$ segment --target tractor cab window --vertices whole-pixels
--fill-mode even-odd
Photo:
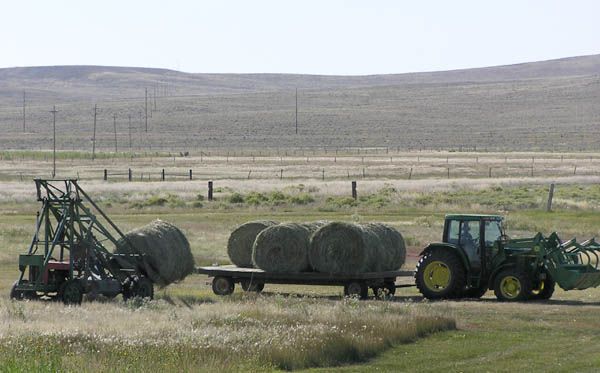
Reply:
[[[451,220],[448,229],[448,237],[447,242],[451,244],[458,245],[459,243],[459,234],[460,230],[459,229],[460,221],[455,220]]]
[[[463,221],[461,225],[460,239],[459,244],[465,251],[471,260],[473,262],[479,255],[480,241],[480,237],[479,228],[480,224],[479,221]]]
[[[485,247],[492,247],[495,241],[499,240],[502,234],[501,222],[496,220],[486,220],[485,223],[484,233],[485,235]]]

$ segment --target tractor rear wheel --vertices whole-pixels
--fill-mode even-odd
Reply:
[[[417,265],[415,277],[416,285],[419,290],[424,297],[430,299],[446,299],[460,297],[465,286],[466,282],[466,272],[463,265],[458,257],[450,252],[438,250],[434,250],[422,256]]]
[[[66,280],[60,287],[58,292],[58,296],[61,301],[66,305],[77,305],[81,304],[83,296],[83,290],[81,286],[77,280]]]
[[[548,276],[545,280],[540,281],[539,289],[532,290],[531,299],[540,300],[547,300],[551,298],[554,292],[556,283],[553,279]]]
[[[496,276],[494,283],[494,291],[498,300],[503,301],[523,301],[529,299],[532,293],[532,284],[530,279],[526,273],[513,269],[506,269]]]

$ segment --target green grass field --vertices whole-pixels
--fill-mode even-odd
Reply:
[[[120,300],[86,303],[81,307],[67,307],[54,303],[8,301],[8,290],[18,275],[16,258],[30,243],[37,205],[33,197],[31,182],[3,182],[0,197],[0,295],[0,371],[99,371],[146,370],[183,371],[213,370],[262,371],[294,369],[409,371],[593,371],[600,362],[596,344],[600,290],[557,292],[549,302],[499,303],[490,291],[480,300],[428,302],[413,288],[400,289],[394,300],[372,300],[360,302],[343,298],[341,287],[267,285],[263,295],[245,294],[238,288],[233,296],[221,298],[213,295],[206,277],[197,274],[164,289],[157,289],[155,302],[124,303]],[[406,269],[413,269],[420,247],[440,239],[445,212],[501,213],[507,216],[509,233],[514,237],[526,237],[538,231],[546,233],[557,231],[564,240],[575,236],[580,240],[600,234],[600,189],[590,180],[585,184],[576,179],[557,185],[553,212],[544,212],[547,193],[546,180],[526,179],[490,184],[475,180],[452,180],[441,186],[436,178],[407,183],[390,180],[366,184],[355,202],[334,182],[310,180],[302,184],[287,180],[278,183],[231,181],[215,190],[215,201],[206,201],[204,185],[191,182],[137,183],[82,181],[83,185],[122,229],[129,230],[159,218],[175,223],[187,234],[197,265],[228,262],[225,248],[228,235],[237,224],[258,218],[298,222],[318,220],[381,221],[401,230],[409,247]],[[410,277],[398,280],[409,284]]]

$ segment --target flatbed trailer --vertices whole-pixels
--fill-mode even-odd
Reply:
[[[266,284],[322,285],[327,286],[343,286],[345,296],[357,296],[362,299],[367,299],[369,287],[376,296],[385,295],[394,295],[396,288],[415,286],[414,284],[408,284],[396,285],[397,277],[414,277],[414,270],[403,270],[379,272],[336,274],[312,272],[285,273],[267,272],[260,269],[250,268],[243,268],[232,265],[196,267],[196,273],[206,275],[213,278],[212,283],[213,292],[218,295],[228,295],[234,292],[236,282],[241,284],[243,291],[261,292]]]

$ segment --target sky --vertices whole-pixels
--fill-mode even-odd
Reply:
[[[34,0],[25,1],[3,0],[0,18],[0,67],[63,65],[98,65],[166,68],[195,73],[285,73],[355,75],[432,71],[500,65],[600,53],[600,1],[564,0],[441,1],[329,0],[274,1],[264,0],[167,1],[107,0],[100,1]]]

